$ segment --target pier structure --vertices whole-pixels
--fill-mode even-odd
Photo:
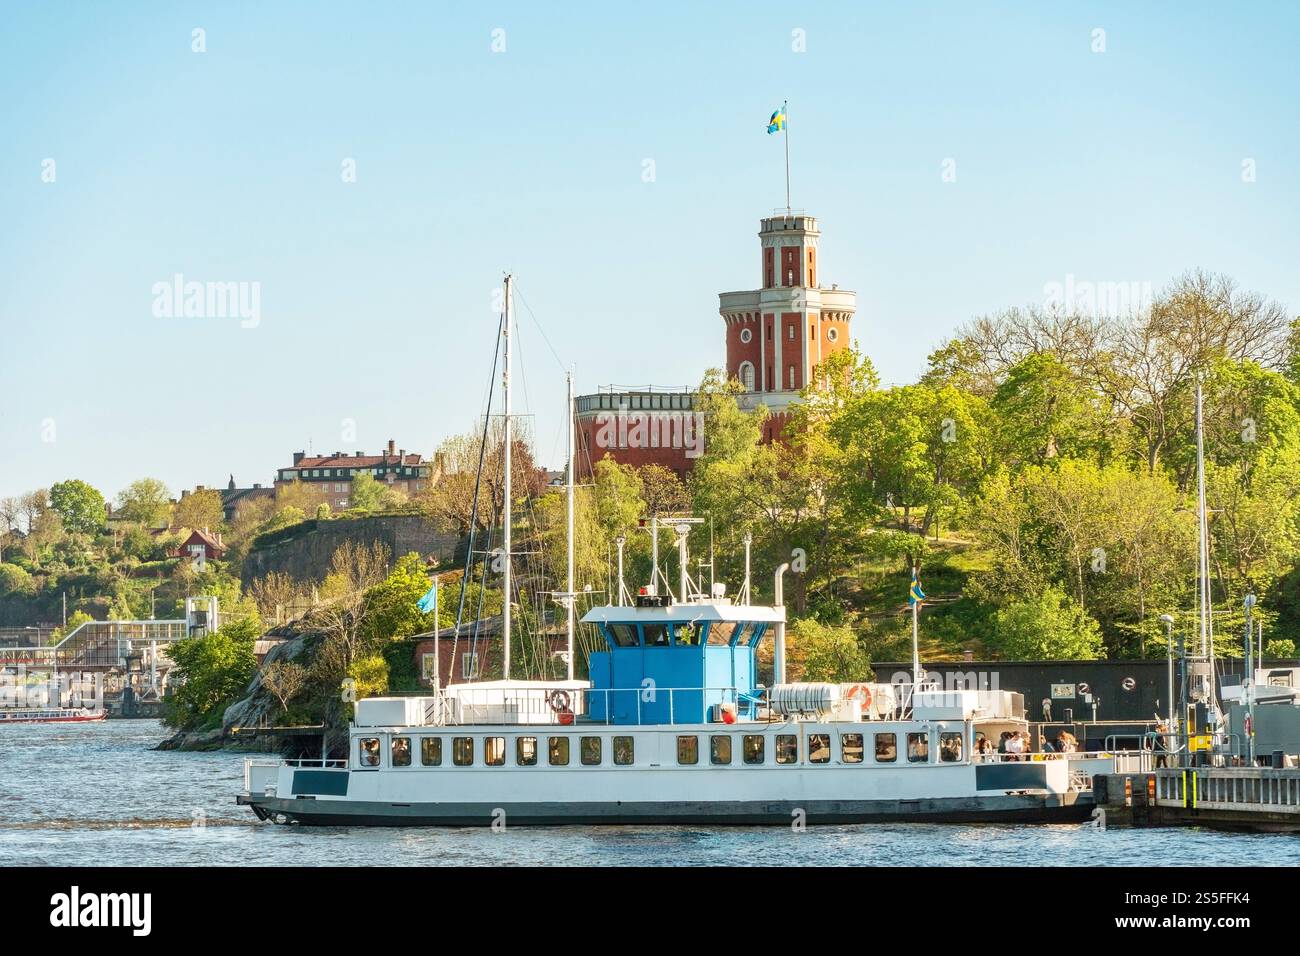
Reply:
[[[122,709],[128,702],[133,706],[156,704],[164,694],[174,665],[167,651],[176,640],[205,634],[219,627],[219,610],[215,596],[187,597],[184,618],[117,621],[86,621],[52,644],[20,646],[0,646],[0,676],[6,677],[11,695],[20,687],[28,695],[33,687],[52,686],[59,677],[71,680],[78,693],[87,698],[88,691],[81,688],[97,687],[110,711]],[[17,702],[0,699],[0,706],[14,706]]]
[[[1099,812],[1094,818],[1108,826],[1204,826],[1221,829],[1300,833],[1300,769],[1255,767],[1194,767],[1185,768],[1158,768],[1136,773],[1098,774],[1094,779],[1094,801]]]

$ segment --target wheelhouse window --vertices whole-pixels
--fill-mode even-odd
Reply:
[[[548,761],[551,766],[568,766],[570,761],[570,744],[568,736],[550,736],[548,740]]]
[[[677,646],[698,646],[701,642],[704,626],[702,622],[695,622],[675,626],[674,641]]]
[[[359,743],[359,761],[361,767],[378,767],[380,763],[380,742],[378,738],[360,738]]]
[[[516,763],[520,766],[535,766],[538,761],[538,753],[537,738],[532,736],[522,736],[516,739]]]
[[[843,763],[863,763],[864,751],[863,735],[859,733],[841,734],[841,754]]]
[[[698,763],[698,738],[693,735],[678,735],[677,740],[677,761],[679,765],[694,765]]]
[[[624,766],[634,765],[634,738],[630,736],[614,736],[613,741],[613,758],[615,765]]]
[[[646,647],[665,647],[669,646],[670,641],[668,628],[666,624],[660,623],[654,624],[646,624],[642,625]]]
[[[940,734],[940,762],[960,762],[963,758],[963,734],[956,732],[946,732]]]
[[[829,763],[831,755],[830,735],[822,733],[808,734],[808,759],[810,763],[822,764]]]
[[[628,647],[637,646],[639,642],[635,626],[630,624],[622,623],[614,623],[609,625],[609,630],[615,645],[621,647]]]
[[[423,766],[440,766],[442,762],[442,739],[437,737],[427,737],[421,739],[421,762]]]
[[[751,765],[760,765],[765,763],[765,736],[761,735],[743,735],[743,763]]]
[[[918,763],[928,762],[929,754],[929,733],[908,733],[907,738],[907,757],[909,762]]]
[[[473,764],[474,755],[473,737],[454,737],[453,742],[453,763],[457,766],[468,766]]]
[[[881,763],[891,763],[897,761],[897,739],[895,733],[876,733],[875,738],[875,761]]]
[[[710,763],[716,765],[728,765],[732,763],[732,740],[730,735],[712,735],[710,739]]]
[[[707,636],[707,645],[729,645],[737,626],[736,622],[720,621],[709,624]]]
[[[391,766],[396,767],[407,767],[411,765],[411,742],[409,737],[394,737],[391,741]]]
[[[776,763],[781,764],[795,764],[798,759],[798,737],[794,734],[777,734],[776,739]]]
[[[580,760],[582,765],[589,766],[595,766],[601,764],[601,738],[596,736],[582,736],[580,740]]]
[[[489,766],[503,766],[505,762],[505,756],[506,750],[504,737],[485,737],[484,742],[484,763]]]

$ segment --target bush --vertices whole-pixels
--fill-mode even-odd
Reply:
[[[1294,658],[1296,655],[1296,645],[1294,640],[1290,639],[1274,639],[1268,641],[1265,646],[1265,656],[1269,658]]]
[[[1004,660],[1090,660],[1102,656],[1103,644],[1099,623],[1057,589],[1048,587],[1036,598],[1011,604],[994,614],[991,644]]]
[[[23,568],[13,563],[0,563],[0,595],[32,595],[35,590],[35,584],[30,574]]]
[[[164,720],[170,726],[183,730],[214,725],[229,705],[240,697],[256,671],[257,666],[254,648],[257,626],[244,619],[207,635],[183,639],[174,643],[168,652],[175,663],[175,690],[166,698]]]
[[[872,670],[868,657],[851,628],[844,626],[829,626],[812,619],[802,619],[791,625],[787,637],[787,653],[789,665],[789,680],[841,682],[871,680]]]

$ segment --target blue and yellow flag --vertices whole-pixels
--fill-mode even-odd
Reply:
[[[908,600],[909,606],[915,606],[925,599],[925,595],[921,588],[917,571],[914,567],[912,574],[911,583]]]
[[[770,134],[783,130],[786,122],[785,108],[778,108],[771,116],[767,129],[767,133]]]
[[[423,613],[429,613],[432,609],[436,614],[437,602],[437,582],[435,581],[427,592],[421,597],[417,603],[418,609]]]

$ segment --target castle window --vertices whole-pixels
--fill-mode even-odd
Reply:
[[[791,364],[788,368],[789,389],[793,390],[795,387],[795,366]]]
[[[739,336],[741,343],[748,344],[752,339],[752,330],[745,328],[740,331]]]
[[[738,371],[738,377],[744,390],[748,392],[754,391],[754,367],[751,362],[745,361],[740,364]]]
[[[831,342],[837,341],[838,337],[838,330],[833,327],[827,329],[826,337]]]

